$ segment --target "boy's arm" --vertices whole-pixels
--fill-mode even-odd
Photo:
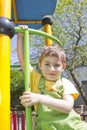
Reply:
[[[24,37],[22,33],[18,33],[17,38],[17,53],[20,64],[24,72],[24,42],[23,44],[24,40]]]

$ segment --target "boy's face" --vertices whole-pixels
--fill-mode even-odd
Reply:
[[[46,57],[43,59],[41,64],[39,64],[40,70],[41,68],[42,73],[46,80],[52,81],[56,81],[63,71],[65,69],[66,65],[61,62],[63,61],[59,60],[60,59],[54,56],[49,56],[47,57]]]

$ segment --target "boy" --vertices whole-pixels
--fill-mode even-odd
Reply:
[[[73,85],[68,79],[61,77],[62,72],[65,70],[66,66],[66,56],[63,50],[63,49],[56,45],[51,45],[53,46],[46,46],[44,47],[40,57],[39,60],[39,68],[40,68],[42,73],[40,73],[36,71],[31,67],[30,68],[30,82],[31,92],[24,92],[22,96],[20,98],[21,102],[25,107],[29,107],[33,105],[35,106],[36,115],[35,124],[35,130],[87,130],[87,125],[85,122],[81,121],[80,115],[77,114],[73,109],[74,101],[79,95],[78,91],[76,89]],[[23,54],[23,36],[22,34],[18,34],[17,45],[17,47],[18,57],[23,70],[24,69]]]

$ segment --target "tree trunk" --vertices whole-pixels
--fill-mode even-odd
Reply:
[[[84,101],[85,105],[87,105],[87,96],[85,92],[82,87],[82,83],[80,86],[80,84],[76,78],[75,73],[74,75],[73,71],[74,70],[70,71],[70,73],[74,82],[78,88],[81,95]]]

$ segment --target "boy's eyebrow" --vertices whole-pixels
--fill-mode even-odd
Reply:
[[[42,62],[44,63],[50,63],[50,61],[46,60],[44,61]]]
[[[45,64],[45,62],[48,63],[46,62],[50,63],[50,61],[46,61],[48,60],[44,61]]]

